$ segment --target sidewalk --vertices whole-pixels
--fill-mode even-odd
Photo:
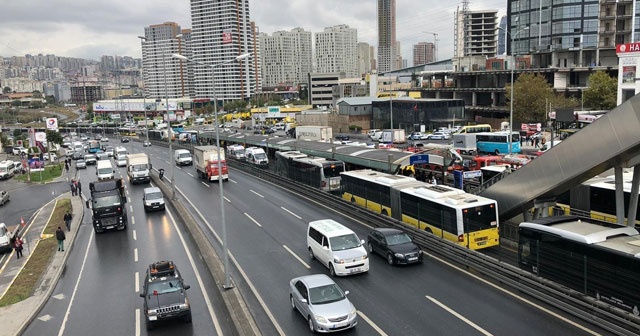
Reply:
[[[71,200],[73,218],[70,232],[66,232],[65,249],[64,253],[55,253],[50,264],[34,294],[25,300],[6,307],[0,307],[0,336],[9,335],[20,335],[37,315],[40,310],[48,300],[62,273],[69,253],[71,253],[76,236],[83,219],[85,206],[83,197],[72,197],[70,192],[66,192],[56,199],[70,198]],[[4,295],[6,290],[17,276],[30,256],[37,239],[47,222],[55,206],[55,202],[50,202],[39,210],[37,215],[24,232],[22,236],[33,237],[31,241],[27,241],[27,248],[23,251],[25,258],[17,259],[14,251],[9,254],[10,260],[1,278],[12,277],[11,281],[0,283],[0,295]]]

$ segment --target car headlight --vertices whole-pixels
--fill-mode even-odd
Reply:
[[[344,260],[342,259],[334,258],[334,263],[339,264],[344,264]]]
[[[157,314],[157,310],[153,309],[149,309],[147,312],[147,315],[150,316],[156,316]]]
[[[404,258],[405,256],[404,254],[400,253],[396,253],[393,255],[397,258]]]
[[[186,298],[184,303],[179,305],[179,308],[185,310],[189,309],[190,305],[188,299],[187,300]]]
[[[349,318],[355,318],[356,314],[357,316],[357,312],[355,308],[355,307],[353,307],[349,315]]]
[[[322,324],[328,323],[328,319],[322,316],[315,316],[315,320],[319,323],[324,323]]]

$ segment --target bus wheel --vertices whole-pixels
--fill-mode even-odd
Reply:
[[[429,233],[433,234],[432,230],[428,227],[425,227],[424,231]]]
[[[381,213],[386,216],[388,216],[388,213],[386,209],[383,209]]]
[[[356,202],[355,198],[352,196],[351,198],[351,202],[354,203]]]
[[[500,153],[500,152],[497,148],[494,152],[495,155],[499,155]]]

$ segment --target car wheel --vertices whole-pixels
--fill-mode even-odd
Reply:
[[[371,242],[368,242],[367,244],[368,250],[370,254],[373,254],[374,252]]]
[[[389,265],[394,265],[395,263],[393,256],[391,253],[388,253],[387,256],[387,261]]]
[[[293,296],[291,294],[290,297],[290,302],[293,310],[297,309],[296,308]]]
[[[315,259],[315,256],[311,248],[311,247],[308,248],[310,259],[313,260]]]
[[[192,315],[190,310],[187,315],[184,318],[184,322],[187,323],[191,323],[192,321]]]
[[[335,269],[332,263],[331,265],[330,263],[329,268],[329,269],[331,277],[335,277],[336,275]]]
[[[148,330],[152,330],[154,328],[154,324],[151,322],[147,320],[146,323],[146,329]]]
[[[313,320],[311,316],[309,316],[308,319],[308,326],[311,333],[315,333],[316,331],[314,325]]]

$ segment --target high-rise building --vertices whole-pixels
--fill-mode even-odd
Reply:
[[[296,86],[301,83],[307,83],[308,74],[312,71],[313,54],[312,51],[312,33],[300,28],[294,28],[290,32],[284,31],[275,32],[270,36],[262,32],[259,37],[261,47],[260,52],[262,75],[262,85],[265,87],[272,87],[281,84],[286,84]]]
[[[508,17],[504,16],[500,19],[498,35],[498,44],[497,55],[502,55],[506,54],[506,42],[508,38],[507,33],[507,18]]]
[[[358,62],[358,68],[357,73],[359,76],[363,76],[366,74],[371,72],[373,63],[372,62],[373,55],[372,48],[368,43],[364,42],[360,42],[357,44]]]
[[[145,27],[145,34],[142,40],[142,55],[144,84],[148,98],[175,98],[182,97],[182,87],[180,75],[180,63],[177,59],[172,58],[172,54],[180,52],[181,38],[181,28],[176,22],[166,22],[165,23],[153,25]]]
[[[346,77],[354,77],[358,76],[357,49],[357,30],[346,25],[337,25],[337,26],[325,28],[324,31],[315,34],[315,50],[316,72],[323,73],[344,73]]]
[[[468,8],[468,1],[464,1],[462,8],[457,8],[455,13],[454,22],[455,33],[454,40],[454,57],[457,58],[468,56],[474,56],[495,57],[497,54],[497,39],[498,31],[497,10],[490,10],[470,11]]]
[[[413,66],[415,66],[429,63],[434,62],[434,52],[435,48],[434,43],[426,42],[420,42],[413,46]]]
[[[227,100],[249,99],[253,93],[261,90],[260,58],[259,51],[258,30],[254,23],[250,21],[249,0],[191,0],[191,14],[192,20],[191,47],[193,63],[187,65],[193,67],[195,95],[200,98],[214,98],[214,84],[216,99]],[[252,54],[248,57],[234,62],[230,60],[248,53]],[[196,62],[209,65],[204,67]]]
[[[377,12],[378,34],[378,56],[377,69],[379,73],[387,72],[395,70],[394,65],[397,60],[397,53],[395,49],[396,43],[396,0],[378,0]]]

